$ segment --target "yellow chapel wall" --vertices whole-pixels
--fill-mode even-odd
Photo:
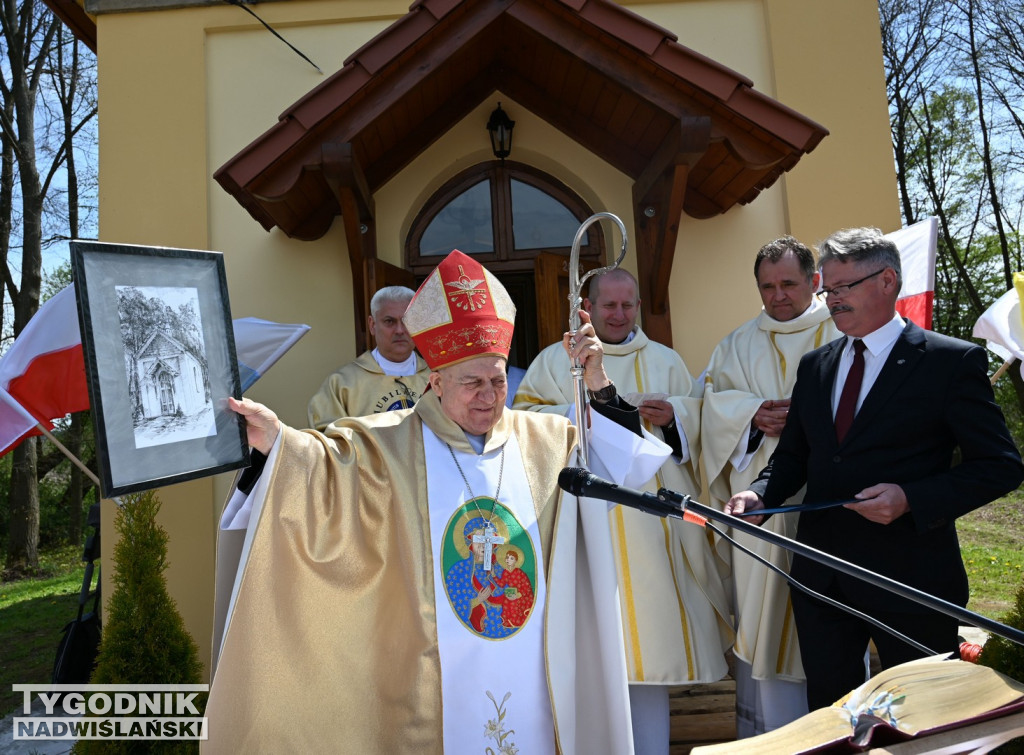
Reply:
[[[101,15],[97,18],[100,110],[100,240],[108,241],[223,251],[233,317],[254,316],[282,322],[305,322],[314,329],[246,395],[273,406],[290,425],[305,426],[305,403],[328,372],[354,355],[350,277],[345,242],[338,223],[318,242],[295,242],[277,230],[267,233],[211,178],[214,170],[277,121],[278,114],[325,78],[236,7],[208,8]],[[223,475],[161,489],[161,522],[170,535],[167,583],[205,664],[209,660],[212,629],[214,559],[217,517],[233,476]],[[325,2],[315,1],[261,4],[258,13],[330,74],[342,66],[344,58],[409,9],[406,1]],[[113,503],[103,503],[103,557],[109,564],[114,549]],[[104,569],[104,592],[110,596],[112,568]],[[322,34],[327,27],[338,34]]]
[[[266,233],[211,177],[214,170],[277,121],[278,114],[325,78],[235,7],[99,15],[100,147],[100,228],[101,240],[218,250],[224,253],[233,315],[311,324],[313,330],[246,394],[273,407],[288,424],[304,426],[306,401],[332,369],[354,357],[350,276],[345,241],[338,221],[324,237],[311,243],[292,240],[276,229]],[[682,219],[671,288],[674,341],[693,373],[700,373],[716,341],[760,308],[751,277],[752,257],[762,243],[788,231],[811,243],[843,225],[873,224],[888,232],[899,225],[887,123],[876,10],[862,0],[693,0],[623,4],[676,33],[680,42],[743,73],[763,92],[830,128],[832,135],[754,203],[708,221]],[[454,173],[491,156],[484,125],[497,99],[517,122],[513,158],[536,165],[577,191],[595,209],[619,213],[634,239],[629,179],[501,93],[493,94],[375,195],[379,256],[400,265],[404,238],[422,201]],[[213,598],[212,577],[217,516],[231,478],[229,474],[163,489],[161,521],[170,534],[168,585],[206,661],[209,656]],[[259,14],[331,75],[351,53],[408,10],[408,0],[297,0],[259,5]],[[112,533],[112,505],[104,506],[104,532]],[[104,539],[104,557],[110,559],[114,537]],[[636,271],[635,245],[624,266]]]

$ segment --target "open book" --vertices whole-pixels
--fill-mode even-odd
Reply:
[[[691,755],[716,755],[722,753],[749,753],[791,755],[798,753],[836,753],[859,752],[870,746],[884,746],[1024,710],[1024,684],[1001,674],[990,668],[958,660],[942,660],[947,656],[936,656],[906,663],[884,670],[831,706],[816,710],[777,730],[755,737],[734,742],[694,748]]]

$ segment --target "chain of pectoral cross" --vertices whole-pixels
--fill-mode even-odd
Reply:
[[[494,511],[500,492],[503,477],[506,444],[502,445],[500,461],[499,475],[496,489],[488,516],[484,518],[484,514],[472,489],[467,477],[449,443],[445,443],[469,493],[471,501],[475,503],[478,516],[485,519],[484,535],[475,534],[472,538],[472,543],[484,545],[484,571],[491,571],[493,550],[494,545],[504,544],[505,539],[498,535],[493,523]]]

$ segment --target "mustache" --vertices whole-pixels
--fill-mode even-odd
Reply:
[[[830,315],[834,315],[838,313],[852,311],[852,308],[847,305],[843,304],[838,304],[829,309]]]

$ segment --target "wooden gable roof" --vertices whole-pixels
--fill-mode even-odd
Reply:
[[[608,0],[416,0],[409,12],[348,58],[340,70],[286,110],[275,125],[215,172],[215,179],[267,229],[278,227],[292,238],[319,239],[339,214],[358,214],[345,221],[372,227],[373,193],[495,90],[500,90],[632,178],[636,204],[661,210],[662,217],[683,211],[696,218],[708,218],[752,200],[822,140],[826,129],[757,91],[747,78],[679,44],[673,34]]]

